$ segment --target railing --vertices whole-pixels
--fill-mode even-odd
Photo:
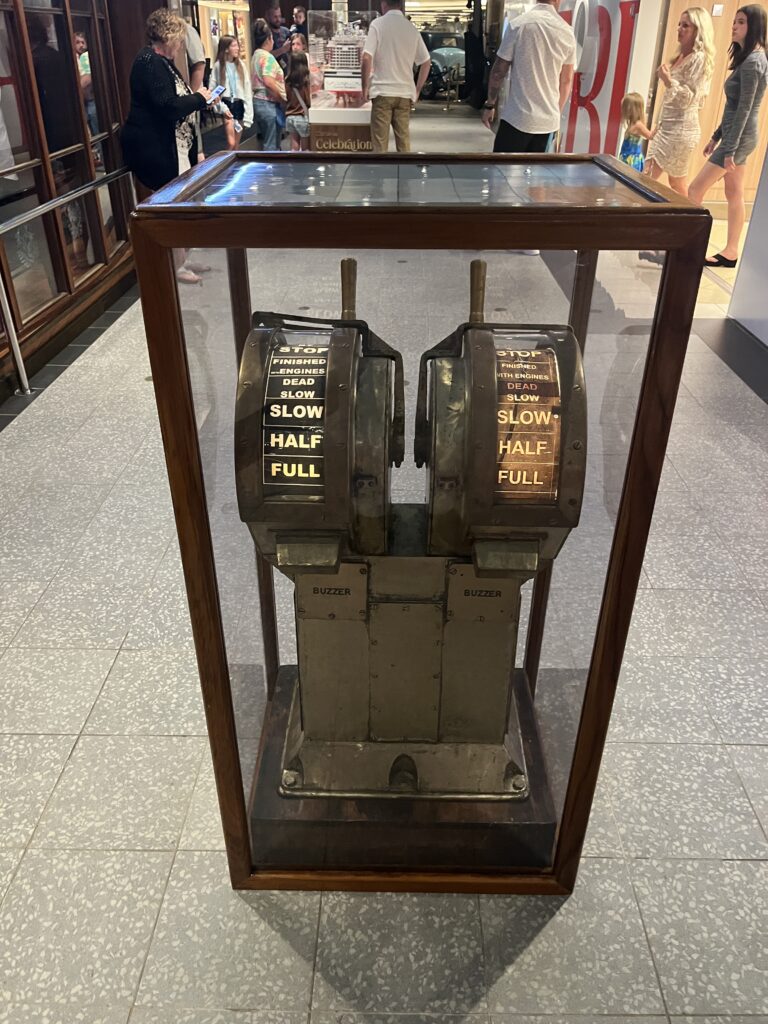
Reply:
[[[6,234],[30,222],[91,193],[105,185],[109,185],[130,173],[127,168],[123,167],[102,177],[46,202],[35,208],[20,214],[0,224],[0,239]],[[5,283],[0,275],[0,312],[9,342],[11,356],[19,385],[15,395],[31,395],[31,391],[14,323]]]

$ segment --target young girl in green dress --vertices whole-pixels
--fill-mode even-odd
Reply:
[[[643,98],[639,93],[633,92],[624,96],[621,106],[621,115],[622,121],[626,126],[625,134],[619,154],[619,159],[641,173],[644,168],[644,156],[642,140],[648,140],[652,137],[652,133],[645,124]]]

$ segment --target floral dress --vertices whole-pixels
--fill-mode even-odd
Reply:
[[[677,60],[670,70],[672,82],[665,92],[658,120],[656,133],[649,143],[646,156],[647,161],[654,160],[663,171],[674,177],[685,177],[688,173],[690,161],[694,151],[700,142],[701,131],[699,121],[699,111],[707,95],[711,75],[707,74],[705,53],[695,50],[691,54]]]

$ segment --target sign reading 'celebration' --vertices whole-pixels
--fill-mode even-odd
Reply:
[[[561,422],[560,391],[555,353],[551,348],[525,350],[498,349],[496,353],[497,405],[497,465],[495,503],[519,502],[556,503],[559,471]]]
[[[263,418],[263,483],[265,495],[324,496],[324,450],[325,391],[328,362],[328,345],[321,342],[310,345],[280,345],[271,352],[267,372],[267,384]]]

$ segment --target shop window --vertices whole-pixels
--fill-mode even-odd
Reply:
[[[90,193],[67,204],[61,209],[61,217],[64,234],[67,260],[76,283],[98,265],[104,262],[102,252],[103,247],[97,202],[94,194]]]
[[[11,274],[11,280],[23,320],[27,320],[38,310],[59,294],[51,253],[51,245],[55,244],[52,217],[39,218],[3,235],[2,240]],[[0,176],[0,220],[7,221],[40,205],[42,199],[38,168]]]
[[[51,166],[53,171],[55,191],[57,196],[62,196],[87,183],[90,179],[90,172],[84,150],[80,147],[72,152],[63,154],[51,160]]]
[[[98,43],[95,37],[96,30],[91,18],[75,17],[73,19],[73,48],[77,64],[81,95],[84,106],[89,135],[91,139],[109,129],[109,117],[103,113],[108,108],[103,85],[104,77]]]
[[[62,10],[64,7],[64,0],[23,0],[23,7],[28,10]]]
[[[75,55],[68,37],[67,26],[62,16],[38,11],[28,11],[26,18],[35,78],[42,112],[44,130],[49,152],[54,153],[83,141],[80,114],[79,100],[74,72]]]
[[[100,82],[97,87],[100,91],[96,97],[101,116],[102,130],[110,130],[117,127],[120,121],[119,106],[115,89],[114,62],[111,46],[111,42],[106,22],[103,18],[97,18],[96,23],[96,29],[100,46],[100,53],[105,66],[97,67],[97,73],[101,72],[99,76]],[[93,44],[89,47],[89,53],[93,53],[96,48]]]
[[[117,182],[110,185],[101,186],[97,191],[98,198],[106,239],[107,255],[110,256],[127,240],[122,212],[124,204],[120,194],[121,183]]]
[[[19,47],[14,31],[12,15],[0,11],[0,172],[30,159],[31,153],[28,135],[21,110],[21,84],[18,66]]]

